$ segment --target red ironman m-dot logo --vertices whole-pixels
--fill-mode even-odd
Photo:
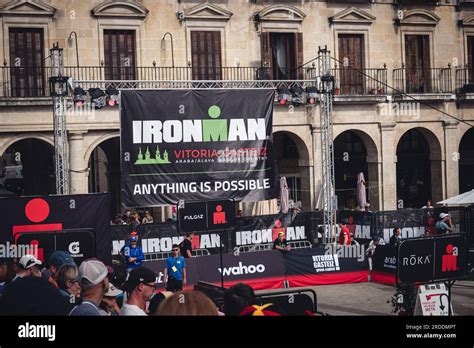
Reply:
[[[28,225],[17,225],[12,227],[12,232],[16,241],[16,234],[22,232],[36,232],[55,231],[63,229],[62,223],[40,224],[38,223],[45,221],[49,217],[50,211],[50,207],[47,201],[41,198],[35,198],[27,202],[24,210],[26,218],[34,224]]]

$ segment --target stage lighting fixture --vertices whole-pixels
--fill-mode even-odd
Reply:
[[[117,89],[114,87],[110,86],[106,89],[107,99],[107,103],[111,108],[119,103],[119,93]]]
[[[306,88],[307,98],[307,103],[311,105],[315,105],[318,99],[318,97],[317,88],[313,86],[312,87],[308,87]]]
[[[304,102],[303,95],[304,91],[301,87],[297,86],[295,86],[291,88],[292,98],[292,104],[297,106],[302,104]]]
[[[281,106],[282,105],[286,105],[287,101],[288,101],[290,96],[290,92],[288,88],[284,87],[278,89],[278,100]]]
[[[73,93],[73,101],[75,105],[76,106],[80,107],[84,105],[86,96],[86,92],[80,87],[75,87]]]
[[[92,88],[88,90],[91,98],[91,103],[94,105],[95,109],[100,109],[105,106],[106,106],[106,100],[107,96],[102,89],[98,88]]]

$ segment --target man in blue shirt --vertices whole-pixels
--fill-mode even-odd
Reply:
[[[448,233],[453,232],[452,220],[450,215],[446,213],[441,213],[440,216],[441,220],[437,221],[435,225],[436,233],[439,234],[444,234]]]
[[[166,261],[166,266],[164,270],[164,280],[167,281],[167,285],[166,290],[173,292],[181,291],[186,283],[186,268],[185,259],[179,255],[180,247],[175,243],[172,248],[172,255]]]
[[[127,267],[127,271],[129,272],[134,269],[139,267],[143,265],[144,255],[142,250],[138,245],[137,247],[138,238],[136,235],[132,235],[129,239],[130,245],[124,247],[124,254],[126,261]]]

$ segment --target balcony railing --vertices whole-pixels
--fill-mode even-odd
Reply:
[[[0,97],[15,98],[30,98],[47,97],[50,95],[49,86],[49,78],[51,75],[51,69],[46,67],[13,67],[5,66],[1,68],[0,84],[1,82],[0,91]]]
[[[332,73],[335,77],[336,85],[336,89],[335,93],[346,96],[351,95],[382,95],[387,94],[386,88],[387,82],[387,70],[385,66],[382,68],[373,68],[357,70],[343,67],[332,69]]]
[[[474,69],[471,69],[467,67],[463,68],[460,68],[456,69],[455,76],[456,89],[456,93],[459,94],[474,93]]]
[[[399,91],[410,94],[428,94],[449,93],[453,93],[451,78],[451,69],[449,65],[447,68],[422,68],[414,67],[407,68],[405,67],[394,69],[393,74],[394,87]]]
[[[87,81],[124,80],[159,81],[174,81],[211,80],[236,81],[273,80],[289,81],[296,80],[315,80],[317,76],[317,68],[306,68],[286,69],[263,67],[223,67],[207,68],[185,67],[134,67],[76,66],[64,68],[64,75],[72,77],[76,80]],[[49,97],[49,79],[51,72],[50,67],[19,67],[3,66],[0,70],[0,98],[34,98]],[[344,67],[337,67],[332,69],[336,82],[336,94],[348,96],[384,95],[390,92],[386,90],[387,78],[387,67],[381,68],[370,68],[359,71]],[[451,68],[411,69],[401,68],[393,70],[394,84],[396,88],[406,93],[452,93]],[[469,73],[465,70],[459,68],[456,72],[456,83],[458,88],[467,81]]]

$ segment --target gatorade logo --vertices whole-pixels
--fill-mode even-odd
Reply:
[[[219,272],[223,274],[224,276],[235,275],[251,274],[258,273],[263,273],[265,270],[265,266],[262,264],[245,266],[240,261],[238,266],[225,268],[224,269],[218,268]]]
[[[247,119],[219,119],[221,115],[221,110],[217,105],[212,105],[208,110],[208,116],[212,119],[180,120],[169,120],[163,121],[157,120],[137,121],[133,121],[133,143],[135,144],[197,142],[237,141],[258,140],[267,140],[265,118]],[[162,162],[165,159],[160,156]]]
[[[80,251],[80,246],[79,242],[72,242],[71,244],[70,242],[68,249],[71,255],[72,254],[78,254]]]

